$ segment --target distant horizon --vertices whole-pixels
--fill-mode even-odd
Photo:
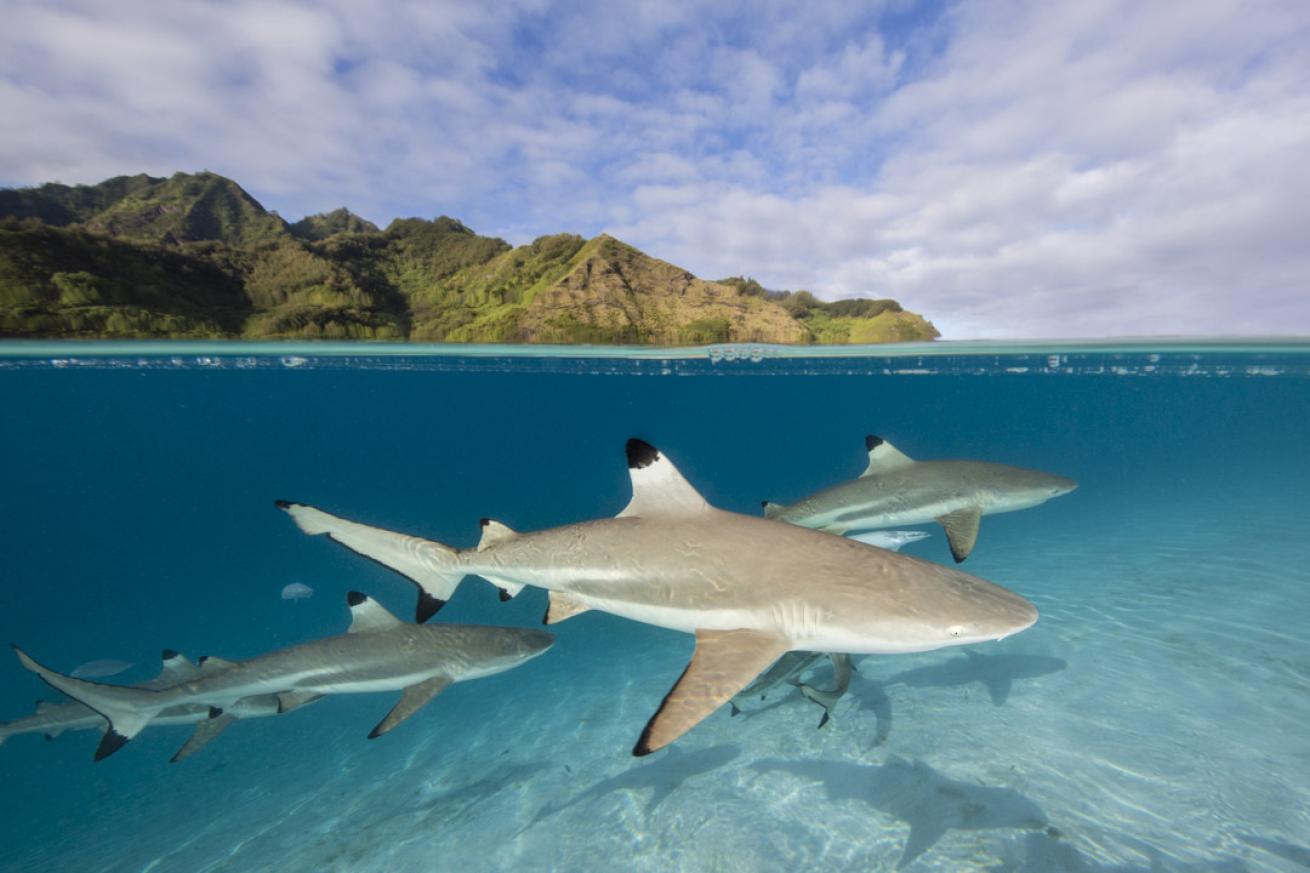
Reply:
[[[769,288],[810,290],[819,297],[886,296],[929,316],[950,337],[997,337],[1310,333],[1310,251],[1297,228],[1310,226],[1310,7],[1217,0],[1175,5],[1110,0],[1097,6],[1005,0],[980,5],[950,2],[787,5],[597,3],[394,7],[374,16],[333,1],[264,8],[181,0],[167,8],[73,0],[57,8],[0,0],[8,26],[0,40],[0,185],[92,184],[114,176],[201,166],[234,180],[277,214],[308,216],[344,206],[381,227],[388,217],[447,215],[515,245],[566,229],[589,238],[605,232],[705,278],[747,273]]]

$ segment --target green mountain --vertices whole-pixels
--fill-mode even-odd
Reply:
[[[407,339],[411,341],[688,344],[734,341],[777,342],[878,342],[937,337],[933,325],[890,300],[819,301],[807,292],[773,292],[744,277],[709,283],[606,235],[590,240],[571,234],[546,236],[514,249],[500,239],[480,236],[452,217],[396,219],[384,230],[342,208],[290,224],[263,207],[235,182],[212,173],[176,174],[168,179],[124,175],[93,186],[48,185],[0,191],[0,336],[322,338]]]

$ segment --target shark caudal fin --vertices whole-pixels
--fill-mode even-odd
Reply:
[[[15,645],[14,649],[23,666],[36,674],[50,686],[90,708],[105,718],[110,723],[95,753],[95,760],[99,761],[121,748],[145,727],[168,703],[160,701],[161,692],[137,688],[105,685],[64,675],[48,669],[34,660]]]
[[[290,515],[303,532],[312,535],[324,534],[353,551],[382,565],[408,578],[418,586],[420,591],[416,614],[417,622],[424,622],[443,607],[466,574],[459,566],[457,552],[443,544],[343,519],[308,505],[279,500],[275,504]]]

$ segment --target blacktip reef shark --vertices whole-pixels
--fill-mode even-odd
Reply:
[[[977,540],[981,516],[1029,508],[1074,490],[1078,484],[1070,478],[1002,464],[967,460],[914,461],[878,435],[867,435],[868,466],[859,478],[827,488],[788,506],[764,501],[765,517],[841,535],[850,531],[934,522],[943,526],[956,563],[968,558]]]
[[[825,712],[818,724],[819,729],[824,727],[829,721],[836,703],[848,691],[853,671],[850,655],[844,654],[828,654],[833,669],[834,689],[825,690],[800,681],[800,677],[821,658],[826,657],[823,653],[799,651],[793,651],[784,655],[767,671],[730,700],[731,716],[737,716],[741,711],[740,703],[754,697],[765,699],[771,690],[784,683],[796,687],[801,695],[822,707]]]
[[[420,587],[419,616],[447,601],[465,575],[483,576],[511,596],[528,584],[550,590],[545,623],[553,624],[591,609],[696,635],[695,651],[689,664],[646,726],[632,752],[639,757],[668,745],[728,700],[786,652],[796,650],[851,653],[917,652],[1002,638],[1031,626],[1039,615],[1027,600],[1001,587],[959,571],[817,531],[713,508],[655,447],[634,438],[626,446],[633,496],[618,516],[520,534],[485,518],[478,548],[463,550],[342,519],[307,505],[278,501],[306,534],[322,534],[407,576]]]
[[[197,728],[171,760],[176,763],[184,760],[214,739],[235,720],[273,716],[283,712],[277,695],[265,694],[241,699],[232,705],[219,717],[211,719],[211,709],[208,705],[184,704],[166,709],[151,721],[151,726],[194,724]],[[27,733],[40,733],[50,740],[67,731],[86,730],[107,730],[107,719],[89,707],[74,700],[61,702],[38,701],[33,715],[0,724],[0,743],[11,736]],[[156,691],[198,678],[202,669],[174,650],[163,650],[160,674],[156,678],[132,687]]]
[[[538,630],[468,625],[418,625],[402,622],[380,605],[357,591],[346,596],[353,618],[347,633],[297,645],[238,663],[207,658],[197,678],[158,690],[106,685],[65,676],[40,665],[15,645],[20,662],[51,686],[96,711],[110,723],[94,757],[98,761],[113,753],[170,708],[181,705],[211,706],[211,716],[218,718],[240,700],[273,693],[285,713],[321,695],[403,690],[400,700],[368,736],[372,739],[392,730],[450,684],[503,672],[545,652],[555,642],[552,634]]]

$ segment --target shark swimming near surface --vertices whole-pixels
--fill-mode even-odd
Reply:
[[[593,609],[695,635],[695,651],[689,664],[646,725],[632,752],[639,757],[668,745],[730,699],[783,654],[794,650],[872,654],[926,651],[1007,637],[1032,625],[1039,615],[1031,603],[1013,592],[957,570],[813,530],[713,508],[662,453],[642,440],[630,439],[626,448],[633,498],[617,516],[521,534],[485,518],[478,548],[464,550],[343,519],[308,505],[278,501],[306,534],[325,534],[354,551],[401,572],[420,587],[418,618],[422,620],[445,604],[465,575],[481,575],[511,597],[527,585],[549,589],[548,625]]]
[[[981,516],[1030,508],[1076,489],[1075,480],[1043,472],[994,463],[968,460],[914,461],[878,435],[867,435],[868,466],[859,478],[827,488],[788,506],[764,501],[766,517],[839,535],[854,531],[936,521],[944,528],[954,560],[961,563],[969,556],[977,540]]]
[[[279,715],[282,711],[277,695],[265,694],[241,699],[232,705],[218,718],[211,718],[211,706],[195,704],[183,704],[166,709],[151,721],[151,726],[194,724],[196,729],[171,760],[176,763],[184,760],[209,743],[235,720]],[[106,719],[85,704],[72,700],[61,702],[38,701],[35,712],[29,716],[8,722],[0,722],[0,743],[12,736],[28,733],[40,733],[50,740],[67,731],[88,730],[104,731],[109,727]],[[184,656],[173,650],[164,650],[161,657],[161,671],[156,678],[132,687],[154,691],[161,690],[201,676],[201,669]]]
[[[290,711],[321,695],[402,690],[401,699],[369,735],[371,739],[390,731],[452,683],[501,673],[543,653],[553,645],[554,635],[540,630],[468,625],[414,625],[399,620],[379,604],[357,591],[346,596],[353,619],[347,633],[297,645],[244,661],[229,662],[214,658],[202,659],[198,677],[158,690],[107,685],[73,678],[48,669],[14,646],[21,663],[51,686],[94,710],[110,723],[94,757],[97,761],[109,756],[173,706],[202,705],[210,708],[211,722],[223,718],[241,700],[261,695],[276,695],[280,712]]]

